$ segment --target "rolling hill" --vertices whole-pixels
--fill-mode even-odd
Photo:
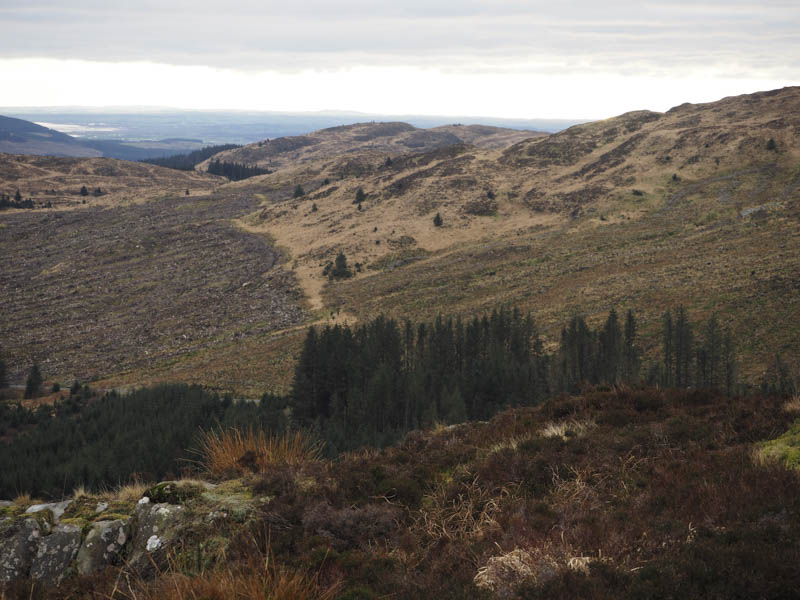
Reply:
[[[563,322],[578,312],[595,325],[613,306],[638,312],[646,357],[656,353],[662,313],[683,303],[697,322],[715,313],[739,341],[742,376],[755,382],[777,352],[794,365],[800,364],[800,258],[800,88],[787,88],[697,105],[682,105],[664,113],[640,111],[573,127],[549,136],[489,128],[451,126],[423,131],[402,123],[369,123],[329,129],[303,136],[270,140],[217,155],[220,159],[270,167],[274,173],[235,183],[201,179],[214,193],[178,200],[175,194],[189,183],[157,169],[137,176],[145,195],[131,185],[129,197],[146,196],[151,200],[135,210],[109,202],[106,208],[44,225],[44,213],[0,217],[4,255],[19,256],[34,242],[38,260],[19,265],[1,281],[0,294],[31,315],[23,323],[4,323],[0,336],[13,376],[19,378],[34,352],[49,355],[48,374],[64,379],[95,374],[110,386],[157,381],[190,381],[247,394],[285,390],[308,323],[364,319],[380,314],[428,319],[439,313],[472,315],[502,304],[531,311],[548,345],[557,344]],[[81,335],[81,323],[103,323],[113,311],[121,315],[132,301],[148,315],[156,305],[165,312],[152,322],[151,339],[126,337],[124,358],[102,359],[130,331],[124,320],[117,326]],[[49,294],[65,256],[78,250],[63,241],[75,237],[95,259],[70,271],[70,278],[93,282],[76,297],[92,297],[93,311],[74,308],[66,291]],[[147,252],[121,253],[119,261],[103,258],[126,222],[137,223],[125,245],[147,240]],[[340,250],[357,270],[353,278],[331,282],[322,271]],[[52,343],[52,314],[68,314],[78,341]],[[255,280],[260,252],[273,253],[281,256]],[[200,324],[221,319],[219,327],[186,327],[185,314]],[[22,185],[33,170],[23,170],[14,182]],[[252,282],[268,286],[251,298]],[[271,292],[268,272],[280,277]],[[359,187],[366,195],[360,206],[355,201]],[[432,222],[437,212],[444,220],[440,228]],[[225,309],[227,293],[236,308]],[[157,195],[162,184],[174,191]],[[153,267],[162,275],[148,280]],[[206,269],[215,260],[223,269]]]
[[[78,140],[66,134],[20,119],[0,116],[0,152],[7,153],[85,157],[95,157],[102,156],[102,152],[84,145]]]
[[[422,129],[400,122],[369,122],[328,128],[300,136],[285,137],[262,141],[218,154],[211,159],[259,166],[274,170],[308,164],[344,155],[370,155],[384,159],[390,156],[412,152],[425,152],[464,143],[485,147],[503,147],[522,140],[548,135],[541,132],[527,131],[477,125],[451,125]],[[202,170],[207,169],[207,162],[197,166]]]

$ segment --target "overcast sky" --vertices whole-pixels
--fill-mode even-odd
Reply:
[[[389,114],[435,114],[543,118],[599,118],[638,108],[663,110],[686,101],[697,102],[800,83],[800,0],[724,1],[480,0],[281,0],[135,0],[0,0],[0,78],[3,106],[112,105],[147,105],[192,108],[279,110],[351,110]]]

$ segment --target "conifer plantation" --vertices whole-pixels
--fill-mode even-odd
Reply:
[[[183,171],[193,171],[198,164],[221,152],[241,147],[236,144],[222,144],[218,145],[207,146],[193,152],[165,157],[149,159],[142,161],[147,163]]]
[[[1,411],[0,496],[30,493],[56,499],[77,485],[97,489],[137,479],[155,481],[197,471],[198,433],[215,429],[256,427],[276,433],[303,428],[323,443],[328,457],[364,446],[383,447],[394,443],[413,430],[477,420],[486,421],[504,409],[537,405],[561,392],[576,393],[585,385],[606,386],[628,384],[721,390],[731,394],[748,390],[737,384],[734,343],[715,317],[697,328],[703,333],[694,337],[687,311],[681,307],[674,325],[670,311],[664,315],[664,352],[645,368],[637,343],[635,315],[628,310],[622,320],[613,308],[598,329],[591,329],[580,315],[572,318],[563,329],[557,351],[546,353],[533,319],[517,310],[498,309],[465,322],[461,318],[439,317],[431,322],[397,321],[383,316],[353,327],[336,325],[309,329],[295,370],[290,393],[284,397],[266,393],[259,402],[239,401],[207,391],[198,386],[162,385],[121,395],[113,391],[99,396],[85,386],[73,385],[69,398],[34,410],[0,402]],[[758,389],[764,393],[791,393],[795,385],[779,356],[772,374]],[[37,365],[31,367],[26,396],[37,397],[43,379]]]
[[[234,162],[221,161],[217,159],[209,163],[207,171],[208,173],[225,177],[232,181],[237,181],[260,175],[268,174],[272,172],[271,170]]]

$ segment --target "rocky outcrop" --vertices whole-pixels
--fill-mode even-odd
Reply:
[[[203,540],[213,537],[230,525],[241,526],[252,512],[252,496],[237,484],[218,486],[203,482],[162,482],[147,490],[140,499],[135,496],[125,499],[85,495],[63,502],[26,506],[8,502],[0,502],[0,598],[6,583],[28,578],[46,586],[57,586],[72,575],[91,575],[111,566],[122,566],[141,577],[148,578],[167,566],[169,556],[174,557],[187,547],[188,540],[195,540],[202,547]]]
[[[84,575],[98,572],[108,565],[121,563],[122,552],[129,538],[129,531],[128,520],[123,520],[119,520],[95,522],[90,528],[76,557],[76,569],[79,574]]]
[[[175,544],[179,536],[180,526],[185,510],[183,506],[166,503],[152,504],[146,495],[138,503],[136,507],[136,524],[130,555],[128,561],[129,566],[138,573],[145,576],[149,575],[156,567],[165,564],[168,552]]]
[[[42,513],[45,511],[49,511],[54,521],[58,522],[72,502],[72,500],[61,501],[63,502],[32,505],[26,509],[25,514],[31,514]]]
[[[11,581],[26,575],[36,555],[36,550],[42,535],[42,531],[38,521],[32,518],[27,518],[15,521],[7,517],[0,525],[0,582]]]
[[[81,546],[82,536],[80,527],[73,525],[59,525],[54,528],[50,534],[41,538],[38,545],[35,558],[33,560],[30,571],[31,578],[47,586],[58,585],[62,579],[70,574],[72,563]]]

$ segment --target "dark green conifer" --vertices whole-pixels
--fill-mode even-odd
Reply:
[[[43,380],[37,363],[34,363],[29,372],[26,382],[26,386],[24,394],[24,398],[28,399],[37,397],[40,393]]]

